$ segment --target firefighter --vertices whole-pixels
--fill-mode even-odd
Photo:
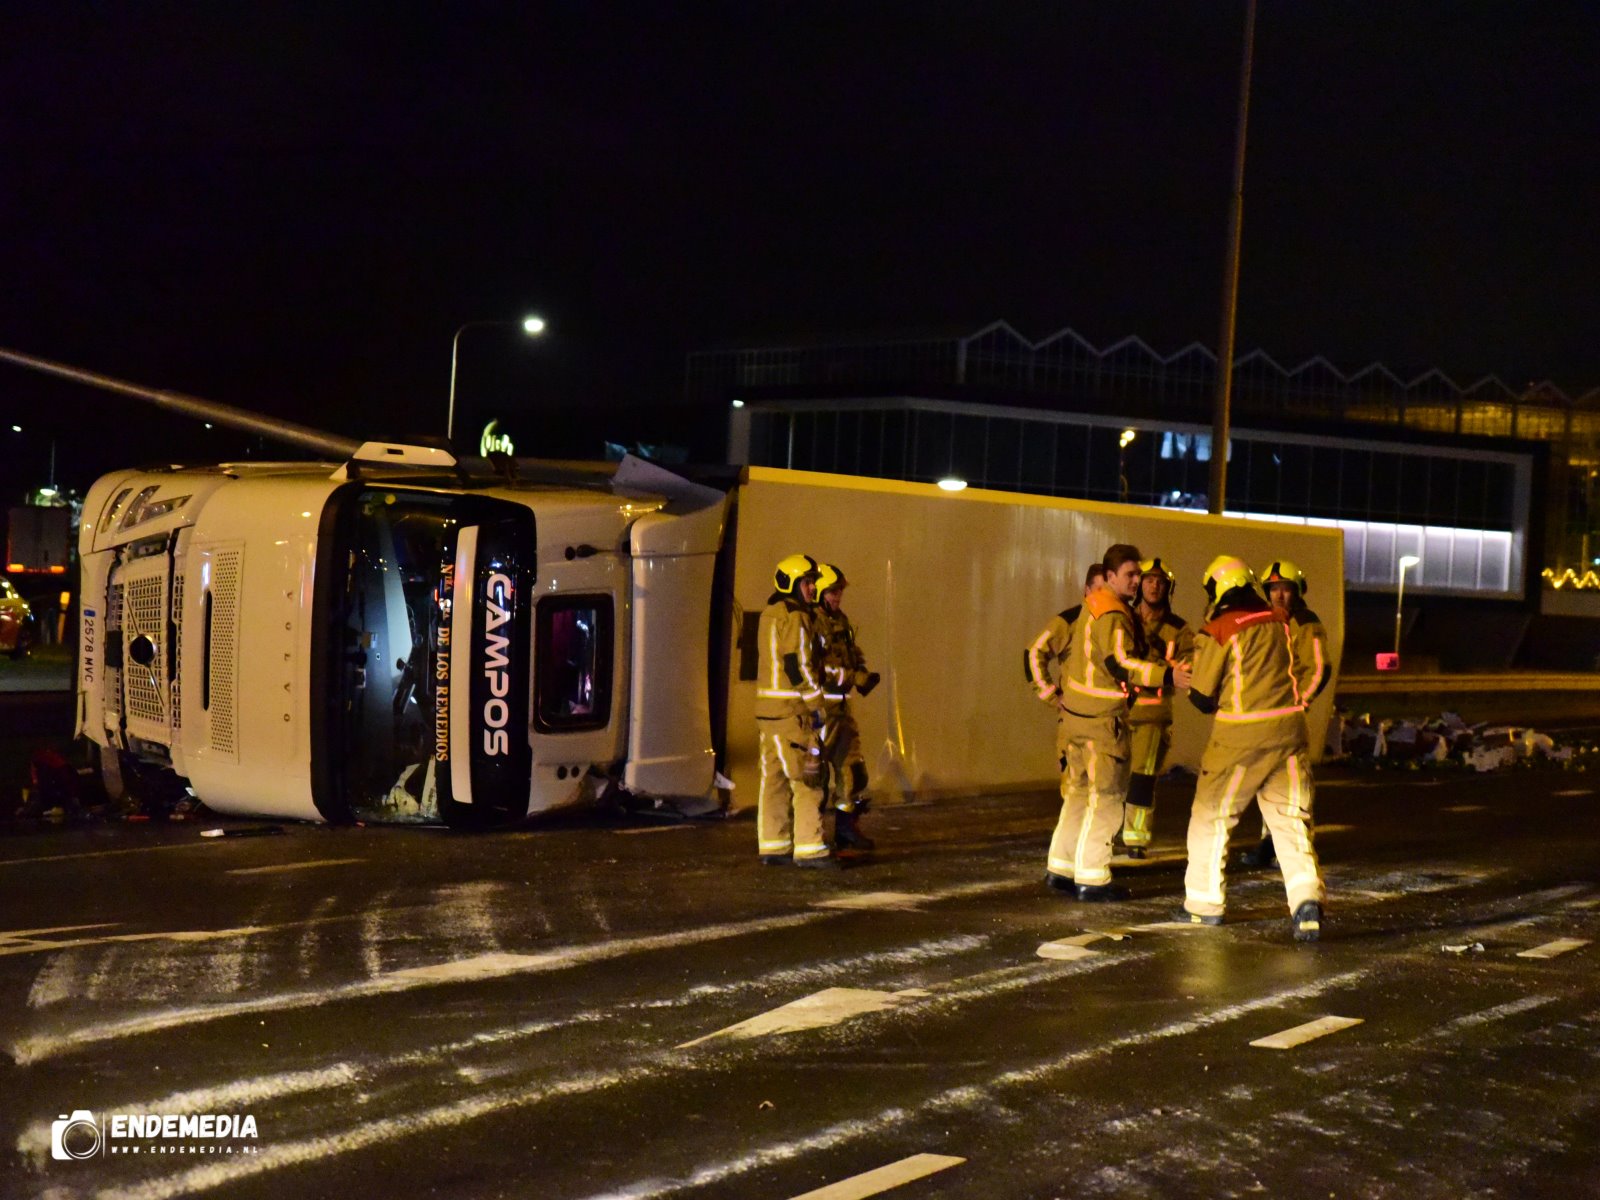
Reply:
[[[1304,572],[1290,560],[1276,559],[1262,571],[1259,578],[1269,602],[1288,617],[1295,684],[1302,704],[1307,708],[1329,684],[1332,674],[1328,635],[1318,616],[1306,604],[1304,598],[1308,584]],[[1259,844],[1238,857],[1242,865],[1260,867],[1274,865],[1273,839],[1263,823]]]
[[[1081,603],[1062,611],[1050,621],[1024,652],[1024,666],[1025,678],[1039,700],[1050,705],[1056,715],[1056,746],[1059,770],[1064,776],[1068,762],[1062,686],[1057,682],[1070,647],[1073,627],[1084,607]],[[1082,594],[1084,600],[1104,586],[1105,570],[1103,563],[1096,562],[1087,569]]]
[[[1135,695],[1129,717],[1131,729],[1131,775],[1124,811],[1122,839],[1129,858],[1142,859],[1152,841],[1156,778],[1161,772],[1171,740],[1172,691],[1168,686],[1152,690],[1140,689]],[[1170,601],[1176,578],[1159,557],[1142,561],[1135,614],[1141,626],[1148,656],[1154,663],[1189,665],[1192,660],[1194,634],[1185,621],[1171,611]]]
[[[1224,556],[1213,561],[1202,580],[1210,606],[1207,621],[1196,638],[1190,700],[1200,711],[1214,715],[1189,823],[1185,902],[1178,919],[1197,924],[1220,925],[1225,908],[1224,867],[1229,837],[1242,809],[1254,798],[1274,839],[1284,879],[1293,935],[1296,941],[1315,941],[1319,937],[1325,889],[1313,843],[1312,809],[1313,793],[1304,710],[1295,676],[1287,615],[1269,605],[1257,591],[1254,574],[1240,559]]]
[[[823,648],[822,670],[824,726],[822,732],[823,757],[828,768],[828,796],[835,815],[835,843],[839,849],[873,850],[875,842],[859,830],[859,817],[867,806],[867,775],[857,727],[847,697],[852,690],[866,697],[877,685],[881,676],[868,670],[865,657],[855,639],[855,629],[842,608],[842,597],[848,582],[839,566],[823,563],[816,584],[818,599],[815,613],[818,635]]]
[[[755,708],[760,744],[761,782],[758,800],[758,852],[763,865],[836,866],[822,823],[824,770],[820,732],[822,721],[821,650],[817,640],[813,614],[819,565],[810,555],[796,554],[783,558],[774,571],[774,589],[758,622],[759,668]]]
[[[1154,663],[1144,656],[1140,631],[1129,606],[1138,590],[1140,553],[1134,546],[1115,544],[1104,555],[1105,585],[1087,595],[1078,618],[1071,624],[1070,637],[1056,697],[1062,712],[1059,740],[1063,748],[1062,807],[1048,853],[1045,883],[1087,902],[1126,899],[1127,890],[1111,882],[1111,839],[1121,822],[1122,804],[1127,790],[1130,748],[1127,712],[1130,686],[1187,685],[1187,667]]]

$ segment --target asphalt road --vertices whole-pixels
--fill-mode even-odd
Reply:
[[[892,1197],[1567,1197],[1600,1191],[1600,774],[1530,772],[1447,779],[1325,770],[1316,806],[1331,897],[1323,942],[1294,946],[1276,872],[1232,876],[1229,924],[1217,929],[1162,925],[1180,898],[1185,788],[1163,786],[1156,862],[1124,869],[1134,900],[1092,907],[1044,890],[1039,881],[1056,801],[1046,794],[895,808],[868,819],[882,849],[873,861],[834,874],[757,866],[752,821],[627,825],[603,818],[476,838],[416,830],[291,828],[281,837],[202,839],[196,826],[97,826],[0,838],[0,1194],[58,1197],[731,1197],[866,1196],[902,1178]],[[81,1108],[95,1116],[214,1113],[254,1119],[254,1138],[101,1138],[101,1152],[77,1162],[52,1158],[52,1122]],[[1314,1022],[1321,1035],[1281,1049],[1251,1043]]]

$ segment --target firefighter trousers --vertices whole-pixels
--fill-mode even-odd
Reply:
[[[846,700],[828,708],[822,735],[823,756],[827,765],[828,803],[839,812],[852,813],[856,811],[856,803],[866,788],[867,776],[858,727],[850,711],[849,704]]]
[[[1171,725],[1165,721],[1151,721],[1134,722],[1131,727],[1131,777],[1123,812],[1122,839],[1127,847],[1147,847],[1152,841],[1155,800],[1154,789],[1156,777],[1160,774],[1171,740]]]
[[[1048,854],[1048,872],[1090,887],[1110,883],[1111,840],[1122,820],[1122,807],[1129,780],[1129,727],[1125,716],[1119,712],[1093,718],[1063,711],[1058,732],[1063,769],[1060,788],[1063,802]]]
[[[1256,799],[1276,848],[1291,914],[1303,901],[1324,901],[1325,891],[1313,840],[1313,784],[1306,744],[1254,747],[1219,745],[1213,741],[1204,753],[1188,831],[1188,864],[1185,879],[1185,906],[1192,914],[1221,916],[1224,912],[1226,891],[1225,866],[1229,837],[1243,809]]]
[[[819,742],[808,717],[757,720],[760,743],[761,782],[758,797],[758,853],[763,856],[791,854],[797,859],[826,857],[832,852],[822,824],[823,776]],[[817,761],[808,765],[808,757]]]

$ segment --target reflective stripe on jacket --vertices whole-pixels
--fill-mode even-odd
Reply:
[[[1154,614],[1142,605],[1136,614],[1140,620],[1149,660],[1168,667],[1193,661],[1195,631],[1180,617],[1165,608],[1161,614]],[[1161,686],[1153,690],[1142,689],[1136,694],[1130,716],[1130,723],[1139,724],[1148,722],[1169,724],[1173,721],[1172,706],[1173,687]]]
[[[1025,677],[1038,699],[1053,705],[1063,691],[1057,677],[1068,654],[1074,624],[1082,610],[1081,606],[1075,606],[1054,617],[1024,651],[1024,665]]]
[[[1064,669],[1065,682],[1064,706],[1080,716],[1098,716],[1126,710],[1128,694],[1123,681],[1139,687],[1156,687],[1164,680],[1168,667],[1145,659],[1142,638],[1126,605],[1111,591],[1104,589],[1092,593],[1085,601],[1082,613],[1072,627],[1069,651]],[[1115,663],[1122,677],[1113,674],[1108,663]]]
[[[821,680],[824,690],[824,699],[832,703],[842,702],[852,687],[858,689],[866,683],[869,674],[864,656],[856,642],[854,626],[843,611],[832,612],[822,603],[812,610],[817,634],[822,649],[821,664]]]
[[[1328,634],[1316,613],[1300,603],[1289,616],[1294,678],[1301,702],[1308,706],[1328,685],[1332,677],[1332,665]]]
[[[802,715],[819,706],[823,692],[818,669],[819,651],[811,612],[801,601],[776,594],[761,614],[758,625],[759,663],[755,709],[756,718],[773,719]]]
[[[1288,618],[1263,603],[1262,607],[1234,608],[1208,621],[1196,639],[1190,697],[1202,711],[1214,711],[1213,740],[1272,743],[1304,736],[1304,707],[1294,675]]]

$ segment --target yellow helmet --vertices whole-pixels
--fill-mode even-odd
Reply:
[[[1290,583],[1297,587],[1299,596],[1304,597],[1307,590],[1307,581],[1303,571],[1293,562],[1280,559],[1273,562],[1260,573],[1260,581],[1263,586],[1276,582]]]
[[[1175,574],[1166,564],[1160,556],[1143,560],[1139,564],[1141,575],[1141,582],[1145,575],[1158,574],[1167,581],[1167,596],[1169,600],[1175,590],[1176,579]]]
[[[780,561],[775,570],[774,577],[775,591],[785,595],[793,595],[798,583],[807,576],[815,577],[819,570],[819,565],[815,559],[806,554],[792,554]]]
[[[817,591],[819,595],[834,588],[847,586],[848,582],[842,570],[836,565],[822,562],[818,567]]]
[[[1215,605],[1219,597],[1237,588],[1254,585],[1256,581],[1254,574],[1244,561],[1234,556],[1222,555],[1214,559],[1204,573],[1202,583],[1209,604]]]

